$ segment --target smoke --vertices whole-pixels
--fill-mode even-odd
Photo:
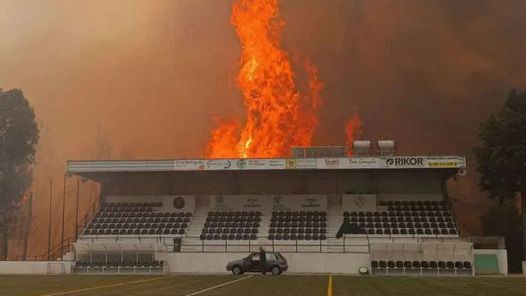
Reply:
[[[3,0],[0,18],[0,88],[22,88],[34,107],[42,129],[42,138],[35,178],[32,244],[42,251],[47,240],[48,183],[51,178],[55,181],[53,206],[61,208],[62,176],[66,159],[103,158],[160,158],[201,156],[217,115],[244,120],[242,98],[234,83],[239,64],[240,47],[234,28],[229,24],[232,1],[189,0],[171,1],[110,0],[79,1],[53,0]],[[287,23],[282,35],[282,46],[298,62],[308,57],[318,68],[319,79],[325,83],[313,144],[342,144],[345,140],[345,123],[358,107],[363,124],[362,139],[396,139],[401,154],[450,153],[469,154],[477,140],[476,135],[481,121],[500,107],[509,88],[526,85],[525,35],[526,1],[510,0],[504,5],[498,1],[404,0],[346,1],[282,0],[281,14]],[[471,167],[470,176],[452,184],[455,197],[473,209],[483,200],[474,185],[476,181]],[[66,219],[70,219],[74,193],[68,191]],[[58,212],[52,223],[57,227],[61,223]],[[300,62],[293,66],[301,71]],[[71,225],[65,231],[71,233]]]
[[[487,0],[479,1],[420,1],[416,0],[336,1],[295,0],[282,2],[282,14],[288,22],[284,36],[285,47],[307,54],[318,65],[321,79],[326,82],[324,106],[320,109],[319,126],[313,142],[327,144],[341,144],[346,121],[357,106],[363,123],[362,139],[392,139],[397,140],[399,154],[466,154],[468,158],[468,176],[448,183],[455,208],[462,210],[461,223],[471,233],[478,231],[478,218],[487,205],[486,197],[475,187],[478,181],[472,150],[476,144],[480,123],[502,106],[510,87],[526,87],[526,61],[523,49],[526,44],[526,35],[521,31],[526,25],[526,1],[509,1],[505,6],[498,1]]]

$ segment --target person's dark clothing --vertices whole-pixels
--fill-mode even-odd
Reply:
[[[336,235],[337,238],[341,238],[344,234],[356,234],[360,233],[360,227],[357,226],[359,225],[348,223],[350,222],[344,221],[341,226]]]
[[[260,264],[262,272],[265,273],[266,271],[266,253],[264,249],[260,249]]]

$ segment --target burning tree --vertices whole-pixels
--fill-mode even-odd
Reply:
[[[21,90],[16,89],[7,91],[0,90],[0,236],[0,260],[6,260],[8,251],[9,226],[13,217],[12,213],[16,208],[16,206],[23,197],[31,182],[32,178],[32,163],[33,165],[36,147],[39,137],[39,130],[35,120],[35,113]]]

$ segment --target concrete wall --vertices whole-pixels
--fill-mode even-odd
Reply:
[[[53,274],[70,274],[72,270],[72,262],[68,261],[61,262],[59,261],[0,261],[0,274],[38,274],[42,275]]]
[[[508,273],[507,249],[474,249],[473,252],[474,255],[479,254],[495,254],[497,258],[499,269],[499,273],[505,275],[509,274]]]
[[[202,171],[179,173],[139,174],[141,173],[117,174],[104,180],[104,195],[187,195],[229,194],[345,194],[350,192],[359,193],[377,192],[379,194],[442,194],[443,170],[415,170],[402,171],[396,170],[374,170],[370,171],[362,170],[343,171],[339,170],[295,170],[273,171]]]
[[[288,273],[335,273],[358,274],[358,269],[363,266],[369,267],[369,254],[335,253],[284,253],[283,256],[287,259],[289,267]],[[167,256],[168,273],[226,273],[226,266],[228,262],[246,257],[248,253],[172,253]]]

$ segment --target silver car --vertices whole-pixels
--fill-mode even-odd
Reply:
[[[265,252],[266,263],[264,267],[260,265],[260,252],[252,252],[246,257],[242,259],[229,262],[226,267],[227,270],[232,272],[235,275],[240,275],[246,272],[259,272],[264,273],[269,272],[275,275],[279,275],[288,269],[288,265],[286,260],[281,253],[277,252]]]

